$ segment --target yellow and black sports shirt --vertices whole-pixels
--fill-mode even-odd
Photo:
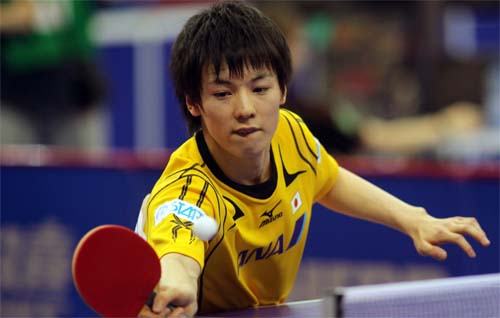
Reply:
[[[143,229],[148,241],[153,247],[160,258],[171,251],[192,257],[201,265],[202,271],[199,283],[199,314],[247,307],[282,303],[291,291],[303,253],[310,222],[312,205],[332,188],[338,174],[338,165],[310,132],[300,117],[286,109],[281,109],[278,126],[271,143],[272,177],[264,183],[252,186],[237,184],[224,175],[209,152],[202,133],[198,133],[173,152],[166,168],[152,190]],[[193,221],[204,214],[214,217],[219,225],[217,234],[208,242],[203,242],[194,235],[192,229]]]

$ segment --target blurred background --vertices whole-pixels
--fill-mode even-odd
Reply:
[[[499,1],[407,1],[255,1],[251,2],[276,21],[286,35],[292,52],[294,72],[286,106],[302,116],[313,132],[341,164],[412,204],[425,206],[431,214],[442,217],[458,214],[477,217],[492,240],[492,247],[482,250],[476,243],[478,258],[469,261],[457,248],[450,247],[448,261],[437,262],[417,256],[410,241],[393,230],[336,215],[316,206],[303,263],[291,299],[318,298],[327,287],[499,272],[500,138]],[[71,280],[71,259],[74,247],[83,234],[98,224],[111,223],[133,227],[142,198],[151,188],[167,162],[170,153],[188,137],[172,87],[167,65],[173,40],[191,15],[210,5],[211,1],[154,0],[107,0],[85,1],[59,0],[0,0],[1,68],[0,138],[1,218],[0,316],[86,316],[94,314],[80,300]]]

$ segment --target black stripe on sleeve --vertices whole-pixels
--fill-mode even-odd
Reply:
[[[196,204],[199,207],[201,207],[202,204],[207,192],[208,188],[208,181],[207,183],[205,180],[204,185],[200,194],[200,196]]]
[[[186,182],[183,187],[182,190],[182,191],[179,197],[180,200],[183,200],[187,192],[188,188],[192,181],[192,177],[191,175],[186,178]]]

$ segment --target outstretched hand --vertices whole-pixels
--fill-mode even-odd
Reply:
[[[423,214],[415,224],[413,232],[409,234],[413,241],[416,249],[419,254],[425,256],[430,256],[438,260],[445,260],[447,257],[447,252],[442,248],[438,246],[445,243],[452,243],[458,245],[469,257],[473,258],[477,255],[469,242],[465,239],[465,235],[470,236],[484,246],[490,245],[490,242],[485,233],[475,218],[471,217],[453,217],[441,219],[433,217],[427,214]]]

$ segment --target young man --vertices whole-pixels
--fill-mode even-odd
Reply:
[[[485,246],[490,242],[474,218],[437,219],[427,214],[425,209],[405,203],[339,166],[310,132],[299,116],[280,107],[286,102],[287,84],[291,74],[290,52],[282,34],[274,23],[254,8],[242,3],[222,2],[192,17],[184,27],[173,48],[170,64],[177,95],[193,136],[172,154],[168,164],[142,208],[143,225],[137,226],[160,257],[162,276],[152,310],[145,307],[140,315],[154,317],[212,312],[283,303],[290,292],[300,263],[307,235],[313,204],[317,202],[335,211],[391,227],[411,237],[419,254],[446,259],[446,252],[437,245],[449,242],[457,244],[472,258],[476,254],[462,235],[468,234]],[[210,241],[203,242],[193,234],[192,225],[196,218],[205,214],[217,220],[218,231]],[[173,312],[167,307],[169,303],[177,308]]]

